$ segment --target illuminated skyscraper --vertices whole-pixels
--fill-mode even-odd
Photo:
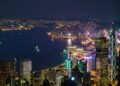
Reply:
[[[4,86],[6,82],[10,84],[12,86],[14,85],[15,78],[16,68],[16,60],[0,60],[0,86]]]
[[[71,77],[72,67],[72,60],[70,59],[66,59],[65,62],[65,67],[68,72],[69,76],[70,77]]]
[[[78,60],[78,70],[82,73],[86,73],[87,71],[87,61],[83,60]]]
[[[96,65],[97,77],[99,85],[100,86],[108,86],[108,82],[109,84],[108,79],[108,52],[109,54],[108,49],[109,51],[108,47],[109,49],[108,44],[109,43],[107,39],[108,38],[102,37],[100,37],[96,39]]]
[[[110,70],[111,72],[110,77],[111,81],[114,81],[116,78],[117,72],[116,67],[117,69],[116,61],[117,57],[116,59],[116,39],[115,30],[115,26],[113,22],[112,24],[112,28],[110,32],[110,42],[109,55],[111,65]]]
[[[21,77],[27,79],[25,80],[29,81],[30,85],[31,83],[31,79],[32,65],[32,61],[30,60],[22,60],[20,63],[20,71]]]

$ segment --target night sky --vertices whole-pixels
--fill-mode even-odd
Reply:
[[[28,19],[45,18],[53,18],[64,19],[68,18],[81,19],[93,18],[100,19],[108,19],[108,20],[120,18],[120,9],[119,11],[120,5],[120,0],[0,0],[0,18],[21,18]]]

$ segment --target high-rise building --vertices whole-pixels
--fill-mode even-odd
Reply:
[[[120,76],[119,78],[120,74],[120,48],[119,50],[119,54],[117,58],[117,77],[116,77],[118,81],[118,86],[120,86]]]
[[[26,79],[29,83],[30,85],[31,83],[31,79],[32,65],[32,61],[27,59],[26,60],[22,60],[20,63],[20,74],[22,78]]]
[[[14,86],[15,79],[16,67],[16,60],[0,60],[0,86],[5,86],[5,83],[7,83],[11,85],[12,86]]]
[[[111,81],[112,81],[116,80],[117,72],[117,65],[116,61],[117,63],[116,58],[117,60],[116,56],[117,58],[116,45],[116,40],[115,27],[114,22],[112,22],[112,27],[110,31],[110,41],[109,46],[110,44],[109,49],[109,54],[110,62],[111,64],[109,70],[110,68],[110,74],[109,72],[110,76],[109,77]]]
[[[108,53],[109,48],[108,43],[109,43],[106,37],[100,37],[96,39],[96,64],[97,78],[99,82],[98,81],[99,85],[100,86],[108,86],[109,81],[108,80],[108,57],[109,51]]]
[[[78,70],[82,73],[86,73],[87,71],[87,62],[84,60],[78,60]]]

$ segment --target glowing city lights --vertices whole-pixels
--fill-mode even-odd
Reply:
[[[67,39],[67,43],[69,47],[70,46],[72,45],[72,40],[71,39]]]

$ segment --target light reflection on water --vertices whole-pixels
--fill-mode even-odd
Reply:
[[[72,40],[71,39],[67,39],[67,45],[70,46],[72,45]]]

